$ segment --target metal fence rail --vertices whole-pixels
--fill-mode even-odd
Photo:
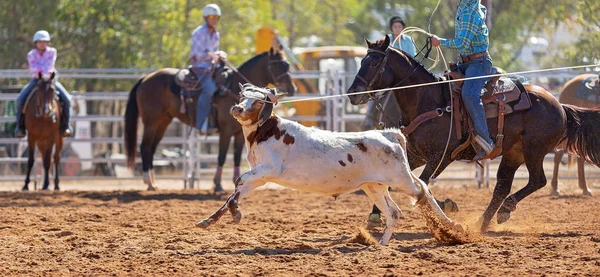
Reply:
[[[186,154],[178,158],[155,158],[156,162],[167,162],[183,164],[183,176],[156,176],[162,180],[182,180],[191,187],[193,179],[211,179],[214,168],[201,168],[201,163],[216,162],[216,154],[201,153],[200,149],[205,144],[218,144],[218,136],[203,137],[195,135],[195,131],[189,132],[189,127],[184,127],[180,137],[165,137],[160,143],[164,145],[180,145]],[[346,96],[326,100],[324,104],[326,114],[311,116],[294,116],[288,118],[297,121],[305,120],[323,122],[326,129],[334,131],[346,131],[348,124],[360,124],[365,118],[364,114],[353,113],[348,111],[349,104]],[[489,174],[497,169],[500,158],[494,161],[486,162],[484,170],[478,170],[475,166],[462,163],[455,163],[449,167],[437,178],[436,182],[448,180],[476,182],[483,186],[495,179],[495,174]],[[354,75],[344,72],[331,72],[303,71],[293,73],[292,77],[298,79],[319,79],[326,82],[325,91],[288,97],[288,99],[302,99],[322,95],[339,95],[345,93],[348,78]],[[107,69],[60,69],[60,78],[91,79],[136,79],[155,70],[151,69],[124,69],[111,68]],[[87,92],[85,93],[73,93],[73,100],[94,101],[127,101],[129,92]],[[121,165],[125,164],[125,159],[121,157],[103,157],[80,159],[64,158],[60,161],[65,163],[76,162],[108,163]],[[123,122],[123,115],[88,115],[84,116],[73,116],[73,121],[106,122]],[[65,143],[80,142],[96,144],[101,143],[121,144],[124,139],[117,137],[92,137],[83,139],[66,139]],[[540,78],[549,77],[567,80],[577,75],[591,72],[583,71],[566,71],[549,74],[536,74],[526,75],[530,78]],[[29,79],[30,75],[27,70],[17,69],[5,69],[0,71],[0,79]],[[114,177],[92,176],[76,176],[63,178],[65,180],[114,180]],[[27,160],[22,157],[0,157],[0,165],[23,163]],[[0,138],[0,145],[14,145],[23,144],[27,140],[11,138]],[[600,171],[591,167],[586,167],[587,179],[600,179]],[[561,170],[561,179],[577,178],[574,173],[562,165]],[[25,177],[18,175],[11,176],[0,176],[0,181],[21,181]],[[16,94],[0,94],[0,102],[12,101],[16,100]],[[551,174],[550,166],[553,159],[553,154],[546,156],[545,164],[547,176]],[[529,178],[523,166],[516,175],[517,180]],[[14,116],[0,116],[0,123],[14,122]],[[129,180],[140,179],[140,177],[120,177],[119,180]],[[227,155],[228,162],[232,160],[232,155]],[[230,173],[231,169],[224,170]],[[142,142],[139,137],[138,143]]]

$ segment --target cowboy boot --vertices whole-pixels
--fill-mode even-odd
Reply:
[[[26,132],[24,119],[22,115],[21,116],[17,116],[18,118],[15,130],[15,132],[14,136],[17,138],[22,138],[26,136]]]
[[[474,156],[473,161],[478,161],[485,157],[485,156],[490,154],[493,150],[495,145],[491,144],[491,145],[484,139],[480,136],[476,135],[474,139],[475,143],[472,144],[473,148],[475,149],[476,153],[475,158]]]
[[[63,104],[62,102],[61,122],[60,131],[64,138],[65,137],[72,137],[73,135],[73,131],[70,122],[70,107],[67,107],[64,102]]]

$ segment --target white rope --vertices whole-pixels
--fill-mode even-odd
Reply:
[[[435,85],[457,82],[502,76],[517,75],[522,75],[535,73],[556,71],[574,69],[579,69],[595,67],[600,67],[600,64],[591,64],[589,65],[585,65],[565,67],[552,68],[536,70],[514,72],[510,73],[493,74],[481,76],[458,79],[439,81],[412,85],[402,86],[372,90],[349,93],[345,93],[337,95],[318,96],[299,99],[295,99],[279,101],[279,103],[289,103],[307,101],[311,101],[322,100],[341,97],[373,93],[413,88]]]

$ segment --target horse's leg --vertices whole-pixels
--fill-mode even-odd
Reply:
[[[43,154],[43,158],[44,176],[44,182],[42,190],[48,190],[49,188],[49,174],[51,162],[52,152],[52,147],[48,145],[44,144],[46,145],[38,145],[38,146]]]
[[[153,162],[154,155],[157,149],[158,145],[162,139],[168,127],[172,120],[173,119],[168,119],[170,120],[164,120],[156,124],[156,130],[154,138],[154,140],[151,145],[151,152],[149,156],[150,159],[149,164],[150,167],[149,172],[149,177],[152,188],[147,188],[150,190],[156,190],[155,171],[154,173]]]
[[[386,227],[382,236],[379,242],[382,245],[387,245],[393,233],[395,225],[399,219],[401,215],[401,211],[389,195],[388,186],[376,183],[369,183],[362,186],[363,190],[379,209],[381,209],[386,217]]]
[[[586,196],[592,196],[592,195],[588,188],[586,183],[584,167],[585,165],[585,159],[577,157],[578,175],[578,182],[579,188],[583,190],[583,195]]]
[[[28,136],[28,156],[27,173],[25,181],[25,183],[22,189],[23,191],[27,191],[29,190],[28,185],[30,181],[30,175],[35,162],[35,144],[31,136]]]
[[[157,134],[157,125],[153,124],[144,124],[144,128],[143,137],[142,141],[140,145],[140,150],[142,161],[143,177],[144,183],[148,186],[147,190],[156,190],[155,184],[152,181],[150,175],[150,170],[152,167],[152,157],[153,153],[152,149],[152,145]]]
[[[216,193],[224,191],[221,183],[222,177],[223,166],[226,160],[226,156],[229,148],[232,135],[228,128],[222,128],[222,130],[219,134],[219,145],[218,162],[218,166],[215,173],[213,180],[214,186],[215,184],[214,191]]]
[[[551,195],[553,196],[557,196],[559,195],[558,186],[558,177],[560,164],[564,155],[565,151],[563,150],[557,150],[553,153],[555,153],[554,160],[554,164],[553,175],[551,183],[552,189]]]
[[[241,158],[245,143],[245,136],[244,138],[243,132],[239,132],[235,135],[234,140],[234,171],[233,178],[234,182],[239,178],[240,174]]]
[[[55,143],[55,152],[54,156],[55,172],[55,179],[54,181],[55,185],[54,189],[59,191],[59,174],[60,162],[61,152],[63,145],[63,140],[62,136],[57,136]]]
[[[515,193],[504,200],[504,202],[498,211],[497,218],[498,225],[505,222],[510,218],[510,213],[516,210],[517,203],[539,189],[545,186],[547,182],[543,167],[543,163],[545,155],[544,149],[538,148],[530,148],[523,146],[524,151],[525,163],[529,173],[529,180],[527,185]]]
[[[486,231],[493,217],[504,200],[509,194],[511,189],[515,174],[517,170],[523,162],[521,157],[513,153],[508,153],[502,157],[497,174],[497,181],[492,198],[486,210],[479,221],[480,227],[482,232]]]

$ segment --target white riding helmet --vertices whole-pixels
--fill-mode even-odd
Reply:
[[[38,41],[50,41],[50,35],[47,31],[43,30],[42,30],[35,32],[33,39],[34,43]]]
[[[221,16],[221,11],[219,6],[215,4],[207,4],[203,9],[203,17],[212,16]]]

